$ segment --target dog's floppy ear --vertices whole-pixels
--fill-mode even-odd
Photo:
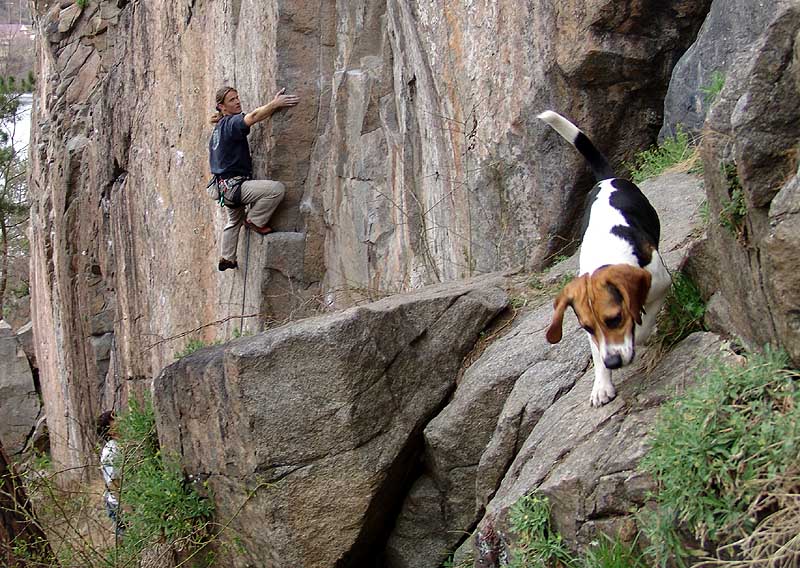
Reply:
[[[575,297],[582,289],[580,282],[586,281],[586,275],[575,279],[565,286],[554,301],[554,314],[550,325],[546,333],[547,341],[552,344],[558,343],[562,338],[562,332],[563,318],[565,311],[568,306],[572,306]]]
[[[633,317],[638,325],[642,325],[642,318],[643,308],[646,302],[652,282],[652,276],[649,271],[642,269],[637,269],[635,277],[636,283],[634,287],[635,292],[631,294],[631,309]]]
[[[642,325],[642,311],[648,295],[651,284],[652,277],[649,271],[637,267],[623,266],[618,267],[614,267],[614,271],[610,276],[621,293],[631,316],[638,325]]]

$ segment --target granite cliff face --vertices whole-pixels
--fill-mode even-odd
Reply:
[[[324,308],[341,307],[396,291],[515,266],[536,267],[551,254],[570,246],[585,176],[574,175],[581,158],[534,120],[536,111],[556,107],[592,133],[616,164],[653,138],[661,125],[661,106],[670,71],[700,25],[709,2],[508,2],[462,4],[387,0],[336,2],[197,0],[183,2],[89,1],[34,1],[39,32],[38,65],[41,78],[35,102],[32,148],[32,258],[33,316],[44,395],[56,461],[75,466],[91,445],[91,419],[98,411],[118,404],[128,393],[148,388],[150,379],[191,339],[209,341]],[[241,235],[242,270],[220,274],[215,269],[221,214],[206,197],[208,117],[217,85],[235,83],[247,108],[265,102],[282,86],[302,96],[302,104],[251,135],[257,174],[284,181],[289,193],[274,222],[282,233],[267,237]]]

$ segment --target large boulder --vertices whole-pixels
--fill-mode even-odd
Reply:
[[[800,187],[797,146],[800,133],[800,4],[779,2],[780,12],[750,51],[739,60],[708,119],[702,149],[710,215],[709,242],[712,257],[717,259],[716,298],[712,320],[720,323],[723,331],[757,347],[767,343],[778,344],[788,351],[795,364],[800,364],[800,247]]]
[[[379,557],[383,541],[418,463],[424,426],[443,407],[454,388],[460,364],[486,325],[506,306],[507,299],[496,278],[441,286],[410,295],[394,297],[329,316],[308,319],[228,344],[199,351],[166,368],[155,382],[155,403],[160,441],[165,452],[179,456],[188,474],[209,480],[220,522],[230,524],[244,551],[227,560],[232,566],[297,567],[363,567]]]
[[[40,412],[41,406],[35,387],[29,362],[16,336],[9,325],[4,320],[0,320],[0,441],[7,452],[12,455],[21,452],[25,447],[34,429]]]

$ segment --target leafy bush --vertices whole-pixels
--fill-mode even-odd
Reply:
[[[173,544],[177,548],[189,548],[202,545],[209,537],[209,520],[213,512],[212,503],[199,495],[193,486],[186,483],[182,471],[175,461],[164,456],[159,449],[152,405],[148,399],[142,406],[133,400],[128,410],[116,423],[122,472],[120,496],[125,533],[122,543],[124,549],[135,558],[145,547],[165,542]]]
[[[744,366],[719,364],[694,388],[681,397],[663,407],[651,437],[651,449],[641,463],[642,468],[653,475],[658,485],[656,500],[660,510],[655,520],[661,525],[646,527],[654,549],[662,554],[657,559],[663,567],[670,556],[678,561],[687,554],[675,537],[675,525],[687,527],[701,543],[725,544],[752,532],[762,517],[751,505],[763,493],[765,485],[796,472],[800,463],[800,375],[786,369],[787,357],[773,350],[766,350],[764,354],[752,354]]]
[[[45,567],[118,568],[137,566],[148,556],[158,551],[177,552],[183,560],[182,565],[197,567],[213,565],[208,545],[212,543],[217,550],[226,549],[235,542],[235,536],[224,542],[222,537],[224,526],[212,525],[213,504],[210,500],[202,496],[196,485],[187,482],[177,462],[161,452],[156,434],[153,407],[148,399],[141,404],[132,401],[128,410],[118,417],[113,426],[119,450],[114,464],[121,473],[117,480],[119,484],[120,519],[124,529],[115,540],[97,491],[85,486],[77,487],[56,482],[61,472],[53,471],[53,465],[45,455],[29,462],[26,472],[26,487],[35,507],[37,518],[31,520],[43,528],[53,549],[53,558],[41,559],[31,547],[17,546],[13,552],[28,565]]]

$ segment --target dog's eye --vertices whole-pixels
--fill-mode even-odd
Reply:
[[[619,328],[622,322],[622,318],[621,314],[614,317],[608,318],[605,321],[606,326],[610,329],[614,329]]]

